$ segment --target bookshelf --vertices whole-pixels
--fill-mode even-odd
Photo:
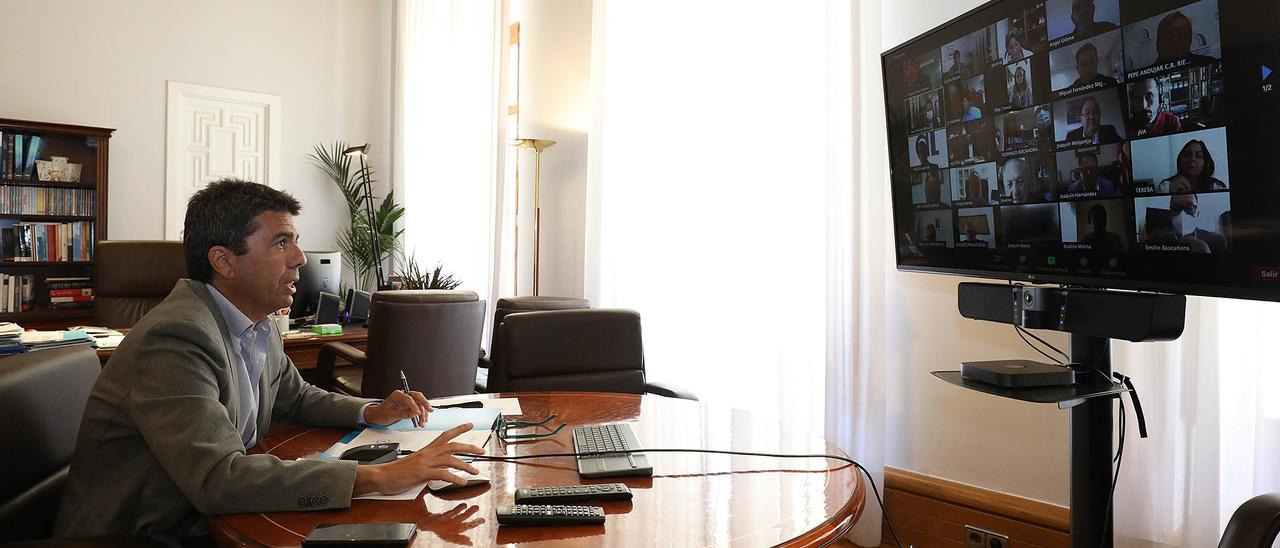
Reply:
[[[94,313],[92,308],[55,309],[50,307],[48,291],[44,283],[45,278],[94,276],[95,242],[107,239],[107,207],[109,140],[115,129],[0,118],[0,131],[3,135],[5,160],[0,162],[6,169],[0,172],[0,229],[28,223],[79,224],[76,242],[85,257],[66,256],[58,260],[15,259],[7,249],[0,248],[0,273],[12,276],[29,276],[33,278],[30,311],[0,313],[0,321],[15,322],[27,328],[56,328],[91,323]],[[38,160],[49,160],[54,157],[65,157],[69,163],[82,165],[79,181],[41,181],[34,166],[28,179],[21,173],[10,173],[6,165],[14,162],[14,149],[7,143],[10,135],[37,136],[43,146],[38,148]],[[23,153],[31,153],[27,146]],[[91,235],[83,232],[91,229]]]

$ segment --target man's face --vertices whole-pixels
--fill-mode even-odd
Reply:
[[[1088,0],[1075,0],[1072,4],[1072,9],[1071,18],[1077,32],[1086,32],[1093,23],[1095,8],[1093,2]]]
[[[1091,138],[1097,134],[1100,124],[1101,109],[1096,101],[1088,100],[1083,104],[1080,114],[1084,136]]]
[[[1097,76],[1098,63],[1098,59],[1096,50],[1092,48],[1085,48],[1076,59],[1076,66],[1080,79],[1086,81],[1091,80]]]
[[[1094,187],[1098,173],[1098,161],[1096,157],[1091,155],[1084,155],[1079,158],[1079,168],[1081,178],[1091,190]]]
[[[1177,17],[1168,24],[1163,32],[1158,32],[1157,41],[1157,52],[1159,60],[1166,61],[1189,56],[1193,32],[1189,20],[1184,17]]]
[[[1170,201],[1170,210],[1175,214],[1184,212],[1193,217],[1198,217],[1198,205],[1194,194],[1180,194],[1171,196]]]
[[[1108,220],[1106,210],[1100,207],[1099,208],[1091,210],[1092,216],[1091,215],[1092,226],[1095,232],[1105,232]]]
[[[293,216],[287,212],[264,212],[255,217],[257,228],[246,240],[247,253],[241,255],[227,254],[231,267],[225,280],[230,298],[255,322],[275,311],[292,305],[300,268],[306,263],[306,258],[298,243],[298,234],[293,222]]]
[[[958,67],[961,62],[961,55],[959,51],[953,51],[952,58],[953,63],[953,67]]]
[[[1022,202],[1030,195],[1030,191],[1023,167],[1021,162],[1013,162],[1005,167],[1004,178],[1005,191],[1008,196],[1012,197],[1015,202]]]
[[[1158,87],[1155,79],[1147,78],[1138,82],[1132,87],[1130,95],[1132,111],[1135,119],[1144,123],[1148,127],[1154,122],[1160,108]]]
[[[916,150],[919,160],[921,164],[926,163],[928,156],[928,146],[925,142],[921,141],[916,144]]]

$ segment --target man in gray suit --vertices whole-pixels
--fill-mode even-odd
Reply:
[[[404,418],[424,418],[431,408],[423,394],[397,391],[380,402],[332,394],[305,383],[283,351],[281,336],[267,316],[291,305],[299,268],[306,263],[292,219],[301,209],[292,196],[262,185],[235,180],[214,182],[191,198],[185,218],[184,245],[190,279],[180,281],[164,301],[139,321],[106,364],[91,393],[80,428],[69,480],[54,531],[58,537],[115,534],[143,534],[174,545],[203,533],[202,514],[348,508],[354,494],[398,492],[432,478],[464,484],[449,468],[475,473],[476,469],[452,456],[459,453],[481,454],[481,447],[453,442],[470,424],[446,432],[424,449],[391,463],[357,467],[353,461],[283,461],[269,454],[245,454],[264,436],[271,421],[344,428],[366,424],[387,425]]]

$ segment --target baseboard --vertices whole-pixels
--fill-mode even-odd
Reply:
[[[1070,515],[1068,508],[896,468],[885,467],[885,502],[887,511],[904,546],[964,548],[966,524],[1009,537],[1011,548],[1067,548],[1070,543],[1069,527]],[[892,538],[886,528],[882,537],[882,547],[893,547]]]

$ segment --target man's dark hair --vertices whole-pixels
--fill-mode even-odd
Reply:
[[[1192,23],[1189,17],[1188,17],[1180,11],[1174,11],[1166,16],[1158,23],[1157,30],[1157,34],[1158,36],[1167,32],[1169,26],[1179,19],[1186,21],[1187,25],[1191,27]]]
[[[1087,51],[1092,50],[1096,58],[1098,56],[1098,52],[1096,46],[1091,43],[1087,43],[1076,49],[1074,55],[1077,62],[1078,62],[1081,56]]]
[[[265,212],[286,212],[296,216],[302,210],[299,202],[289,194],[264,185],[233,178],[214,181],[192,196],[188,203],[184,223],[183,242],[188,274],[191,279],[208,283],[212,282],[214,271],[208,260],[208,250],[214,246],[225,246],[239,256],[247,253],[247,237],[259,228],[256,217]]]

